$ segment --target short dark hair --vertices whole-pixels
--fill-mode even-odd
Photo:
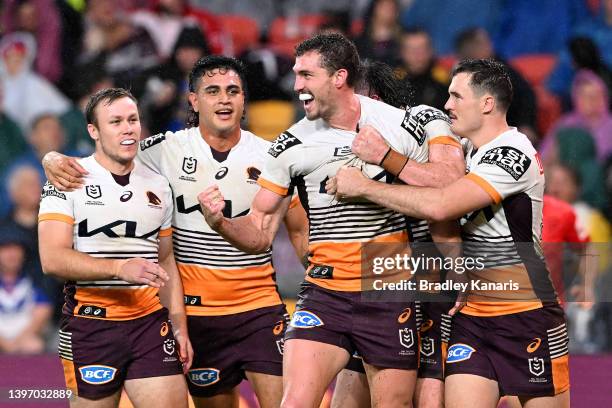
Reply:
[[[97,127],[98,125],[97,117],[95,113],[95,109],[102,101],[108,106],[116,100],[127,97],[134,101],[137,105],[137,99],[132,95],[130,91],[123,88],[107,88],[99,91],[90,97],[85,109],[85,116],[88,124],[92,124]]]
[[[452,76],[453,77],[460,73],[464,73],[471,74],[469,84],[479,94],[487,92],[494,96],[499,111],[506,113],[513,99],[513,87],[506,67],[501,63],[491,59],[473,59],[460,61],[453,69]]]
[[[295,56],[299,57],[308,52],[314,51],[321,55],[321,64],[322,68],[326,69],[330,75],[340,69],[346,69],[348,73],[347,80],[347,84],[351,87],[355,87],[359,80],[360,72],[360,62],[358,52],[354,43],[345,36],[339,33],[320,33],[312,37],[303,41],[296,47]]]
[[[190,92],[196,92],[199,82],[204,74],[217,69],[225,72],[230,70],[236,72],[240,79],[243,92],[246,100],[248,95],[246,77],[247,70],[243,63],[236,58],[217,55],[210,55],[201,58],[195,63],[189,75],[189,88]],[[199,125],[199,116],[189,103],[188,110],[187,127],[194,127]]]
[[[363,60],[361,68],[361,78],[358,87],[368,91],[368,95],[376,94],[382,101],[392,106],[403,109],[409,106],[412,92],[412,89],[407,82],[398,79],[393,70],[388,64],[379,61]]]

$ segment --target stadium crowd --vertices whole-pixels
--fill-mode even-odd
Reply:
[[[543,238],[553,281],[564,302],[569,321],[572,352],[592,353],[612,352],[612,265],[609,261],[612,212],[612,0],[488,0],[485,7],[480,0],[435,1],[429,0],[316,1],[232,0],[2,0],[0,23],[0,281],[0,353],[37,353],[54,350],[63,297],[62,282],[43,275],[38,254],[37,219],[40,194],[46,178],[40,161],[50,150],[81,157],[92,153],[94,145],[87,132],[84,111],[88,98],[103,87],[126,87],[137,97],[143,126],[142,137],[184,128],[188,115],[189,72],[199,58],[213,54],[236,56],[247,66],[248,103],[243,127],[270,141],[304,114],[293,90],[294,75],[292,71],[294,45],[320,30],[339,31],[354,39],[362,59],[387,62],[411,92],[411,105],[426,104],[443,110],[448,96],[449,74],[454,62],[466,58],[493,58],[508,65],[515,93],[507,121],[529,137],[541,154],[547,178],[544,207]],[[294,260],[279,252],[276,266],[283,296],[294,299],[297,280],[301,280]],[[575,272],[580,260],[571,259],[577,251],[558,249],[565,242],[597,258],[585,276]]]

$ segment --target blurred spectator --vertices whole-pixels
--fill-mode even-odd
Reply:
[[[504,63],[508,71],[513,88],[513,99],[507,113],[507,120],[509,125],[518,127],[520,131],[528,136],[533,143],[537,142],[539,139],[536,132],[536,101],[534,92],[530,85],[519,73],[496,54],[488,32],[481,28],[471,28],[462,32],[457,36],[455,44],[457,57],[460,59],[474,59],[489,58]]]
[[[584,37],[575,37],[570,40],[568,49],[565,49],[560,53],[555,67],[547,79],[546,86],[550,91],[559,97],[565,110],[571,109],[572,104],[571,85],[575,77],[576,71],[583,70],[589,70],[598,75],[606,85],[608,92],[612,91],[612,72],[602,59],[600,55],[600,51],[592,39]]]
[[[45,350],[43,336],[50,319],[52,308],[48,299],[42,291],[34,285],[31,279],[25,275],[23,268],[25,251],[24,246],[26,239],[16,230],[3,226],[0,230],[0,323],[0,352],[7,353],[40,353]]]
[[[608,67],[612,67],[612,0],[600,0],[600,11],[597,16],[588,19],[576,27],[575,35],[591,38],[595,43],[602,54],[603,61]]]
[[[400,38],[400,50],[401,64],[399,67],[399,75],[405,79],[410,85],[414,91],[413,105],[425,104],[439,109],[444,111],[444,106],[448,98],[448,73],[441,67],[436,65],[436,61],[429,34],[425,30],[418,28],[404,30]]]
[[[83,53],[80,58],[75,76],[80,77],[83,73],[101,66],[109,76],[110,75],[117,86],[131,89],[135,95],[140,96],[143,90],[147,72],[158,65],[159,60],[154,42],[146,30],[131,23],[125,11],[119,8],[116,0],[90,0],[88,4],[85,36]]]
[[[415,26],[424,27],[431,33],[434,48],[437,54],[443,56],[453,54],[453,41],[459,33],[471,27],[482,27],[488,32],[494,33],[498,26],[500,11],[506,0],[465,0],[459,1],[437,0],[414,0],[411,5],[403,11],[400,18],[402,26],[406,28]]]
[[[502,2],[504,5],[500,12],[499,29],[493,32],[497,51],[502,56],[509,59],[519,55],[545,53],[556,53],[564,47],[570,36],[572,28],[590,14],[584,0],[514,0]]]
[[[393,66],[397,63],[399,52],[398,38],[400,30],[400,25],[398,21],[399,9],[399,5],[397,0],[373,0],[367,10],[364,16],[364,31],[355,41],[358,50],[361,58],[366,58],[381,61]]]
[[[546,137],[541,147],[542,156],[548,161],[550,155],[554,155],[558,149],[556,136],[561,129],[570,127],[587,129],[594,139],[597,159],[602,165],[612,155],[612,114],[609,107],[610,106],[608,90],[602,79],[589,70],[581,70],[577,74],[572,85],[572,101],[574,109],[559,119]]]
[[[34,65],[36,72],[51,82],[58,82],[62,74],[62,63],[61,58],[62,54],[61,21],[57,6],[53,0],[3,0],[3,9],[1,22],[6,33],[18,31],[28,32],[35,37],[38,48]]]
[[[183,28],[177,40],[169,62],[159,67],[148,80],[144,97],[140,101],[141,111],[149,129],[152,134],[163,132],[167,130],[179,130],[185,127],[187,112],[187,102],[189,74],[195,63],[201,58],[209,54],[209,49],[203,34],[196,26]]]
[[[8,116],[4,112],[3,94],[2,81],[0,81],[0,145],[3,147],[0,150],[0,174],[4,173],[9,163],[28,149],[28,146],[18,125]]]
[[[34,38],[28,33],[12,33],[7,35],[0,40],[0,79],[3,83],[4,95],[4,111],[20,125],[22,132],[26,133],[30,128],[32,119],[44,112],[50,112],[56,114],[61,114],[67,111],[70,107],[69,101],[48,81],[32,71],[31,66],[36,54],[36,48]]]

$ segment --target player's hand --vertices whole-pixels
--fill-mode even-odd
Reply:
[[[362,160],[368,163],[379,165],[390,148],[379,132],[373,127],[369,125],[366,125],[360,129],[353,141],[351,149],[353,153],[359,157]]]
[[[194,352],[190,341],[188,337],[186,328],[174,331],[174,336],[178,346],[179,361],[180,360],[183,368],[183,372],[186,376],[192,364]]]
[[[77,160],[73,157],[66,156],[57,152],[52,151],[46,154],[43,158],[42,163],[46,176],[50,183],[54,185],[59,191],[71,191],[82,187],[84,183],[83,176],[89,173],[77,162]]]
[[[466,305],[467,301],[467,292],[459,291],[454,306],[450,309],[448,313],[450,316],[454,316],[455,314],[459,313],[462,308]]]
[[[205,219],[209,226],[214,230],[220,225],[224,218],[223,211],[225,207],[225,200],[217,185],[214,185],[209,187],[198,195],[198,199]]]
[[[326,190],[328,194],[335,194],[336,199],[340,200],[348,198],[352,198],[362,196],[370,180],[365,177],[359,168],[355,167],[341,167],[337,172],[335,177],[329,179],[326,184]]]
[[[130,283],[145,284],[152,287],[157,288],[165,286],[165,282],[169,281],[169,277],[166,271],[159,265],[142,258],[133,258],[125,260],[117,260],[112,274],[119,279]]]

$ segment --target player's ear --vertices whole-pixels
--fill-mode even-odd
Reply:
[[[484,114],[488,114],[492,113],[495,108],[496,103],[495,99],[492,95],[486,94],[482,97],[482,113]]]
[[[345,69],[338,69],[334,74],[334,84],[336,88],[339,88],[346,83],[348,76],[348,71]]]
[[[90,124],[87,125],[87,130],[90,136],[94,141],[98,141],[99,139],[99,134],[98,130],[96,126],[90,123]]]
[[[188,98],[189,102],[193,109],[196,113],[198,112],[197,103],[197,95],[193,92],[189,92]]]

